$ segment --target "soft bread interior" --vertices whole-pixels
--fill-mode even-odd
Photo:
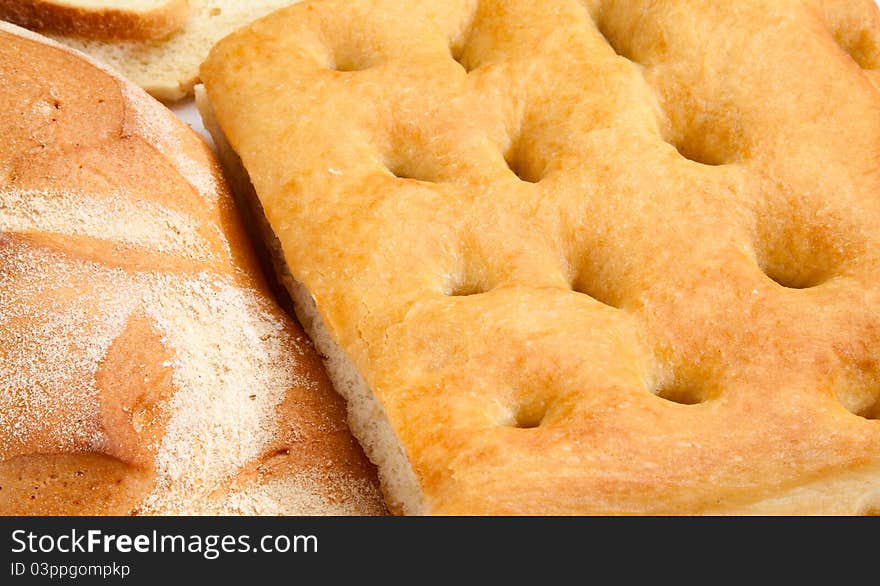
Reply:
[[[175,102],[192,94],[193,88],[198,79],[198,67],[215,43],[235,30],[275,10],[294,3],[299,0],[202,0],[197,3],[191,2],[192,9],[180,28],[165,38],[142,41],[132,40],[109,41],[93,38],[84,38],[79,35],[50,35],[55,39],[112,66],[156,98],[165,102]]]
[[[205,88],[200,85],[195,88],[196,103],[206,128],[212,136],[217,151],[253,240],[263,261],[272,265],[267,274],[275,274],[289,297],[296,315],[323,358],[329,377],[335,388],[346,399],[349,426],[370,459],[378,468],[381,485],[390,510],[398,514],[419,515],[427,513],[423,496],[414,472],[402,446],[396,437],[383,406],[346,353],[337,343],[325,324],[313,298],[307,288],[293,277],[285,261],[281,245],[265,216],[255,190],[239,157],[229,143],[215,115]],[[282,305],[290,305],[289,301],[282,299]]]

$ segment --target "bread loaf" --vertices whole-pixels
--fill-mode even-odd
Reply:
[[[0,247],[0,514],[372,514],[384,512],[373,469],[348,431],[342,403],[329,384],[318,357],[299,328],[271,296],[212,153],[199,137],[140,89],[69,50],[10,25],[0,24]]]

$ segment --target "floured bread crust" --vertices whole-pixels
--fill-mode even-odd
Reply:
[[[0,514],[383,514],[374,470],[344,424],[344,406],[327,380],[317,355],[301,331],[277,306],[260,272],[219,169],[207,146],[172,114],[141,91],[70,51],[4,24],[0,30],[0,290]]]
[[[398,442],[390,447],[360,423],[351,424],[377,463],[395,449],[404,452],[422,493],[410,501],[396,476],[383,469],[386,494],[407,511],[443,514],[690,514],[694,513],[855,514],[876,512],[880,495],[880,288],[880,95],[876,87],[880,52],[880,14],[870,0],[746,0],[736,3],[554,0],[353,1],[317,0],[278,12],[220,42],[201,72],[221,128],[244,164],[293,278],[310,293],[325,332],[370,390]]]
[[[278,283],[283,288],[278,294],[280,299],[291,302],[300,322],[323,357],[330,380],[347,402],[349,414],[348,420],[354,434],[364,442],[365,450],[382,471],[382,479],[389,497],[388,504],[394,513],[420,514],[424,511],[419,486],[405,453],[396,438],[387,416],[364,380],[344,351],[335,342],[325,326],[313,299],[306,288],[293,278],[285,261],[280,242],[274,234],[240,159],[227,141],[219,125],[203,86],[195,87],[196,102],[206,127],[211,134],[220,159],[248,226],[251,237],[257,245],[259,257],[264,260],[265,270],[278,276]]]

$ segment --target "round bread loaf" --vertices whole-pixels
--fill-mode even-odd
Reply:
[[[165,108],[137,88],[76,53],[10,25],[0,24],[0,263],[0,514],[383,514],[375,473],[345,424],[343,404],[329,384],[318,357],[299,328],[273,299],[209,147]]]

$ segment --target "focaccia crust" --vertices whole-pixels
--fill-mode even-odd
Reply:
[[[876,510],[880,486],[880,105],[880,14],[870,0],[614,1],[446,0],[316,0],[279,11],[219,43],[201,73],[221,127],[245,166],[294,279],[309,291],[325,328],[369,386],[412,467],[422,498],[408,512],[531,514],[636,513],[861,513]],[[386,472],[385,487],[394,501],[394,485]]]

